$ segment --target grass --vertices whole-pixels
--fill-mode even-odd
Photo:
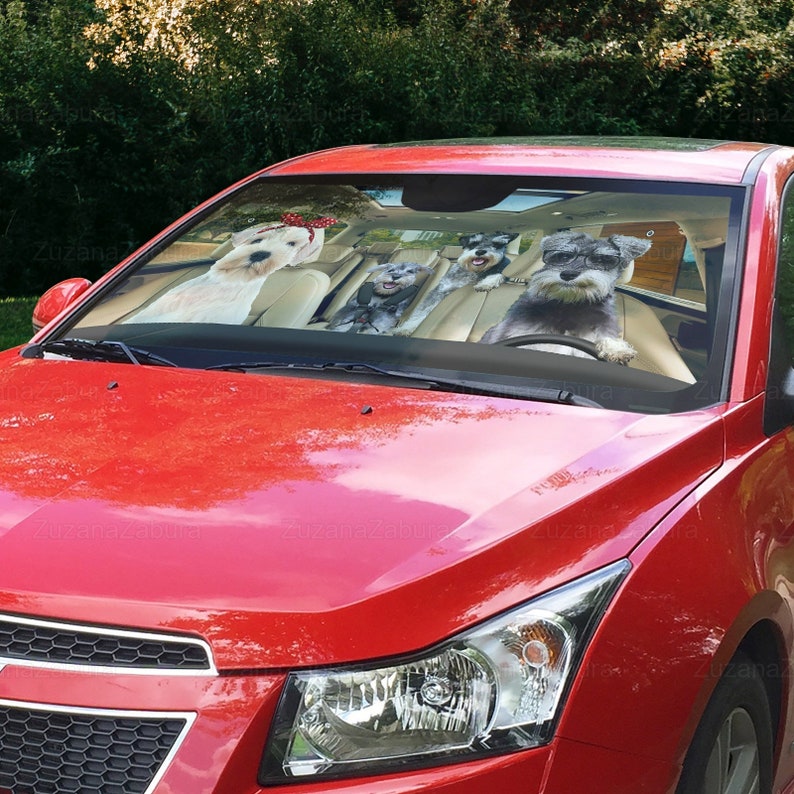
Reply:
[[[29,340],[32,335],[32,314],[37,298],[8,298],[0,299],[0,351],[24,343]]]

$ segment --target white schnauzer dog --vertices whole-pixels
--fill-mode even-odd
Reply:
[[[499,287],[506,279],[502,272],[510,264],[510,260],[506,255],[506,246],[519,235],[497,231],[491,234],[478,233],[463,235],[459,238],[463,251],[454,264],[431,291],[422,300],[399,330],[399,335],[408,335],[416,329],[430,312],[444,297],[460,287],[471,285],[478,291],[489,291]]]
[[[125,319],[125,323],[181,322],[241,324],[249,314],[251,306],[268,276],[277,270],[316,258],[322,247],[324,236],[322,229],[337,222],[330,218],[322,218],[315,221],[305,221],[298,215],[287,213],[282,216],[281,222],[263,227],[256,226],[231,234],[232,249],[215,262],[206,273],[178,285],[135,314]]]
[[[371,267],[366,271],[377,274],[373,279],[362,284],[356,295],[332,317],[327,330],[368,334],[377,334],[387,332],[395,327],[406,308],[418,293],[417,278],[422,273],[431,273],[433,268],[413,262],[402,262],[398,263],[385,263]]]
[[[510,308],[502,321],[485,333],[480,342],[493,343],[520,336],[538,334],[557,334],[575,337],[595,343],[600,358],[625,365],[637,355],[635,349],[620,337],[620,329],[616,315],[614,295],[615,285],[636,258],[647,252],[651,246],[651,241],[617,234],[600,240],[583,232],[563,231],[541,239],[543,267],[530,276],[527,289]],[[586,357],[587,353],[564,345],[528,345],[529,348]]]

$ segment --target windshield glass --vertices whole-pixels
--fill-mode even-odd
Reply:
[[[741,188],[668,183],[529,179],[512,176],[359,176],[343,178],[259,178],[217,203],[121,271],[59,338],[119,341],[165,357],[181,366],[206,368],[268,362],[311,365],[360,364],[462,382],[462,389],[494,386],[520,397],[523,385],[567,390],[609,408],[662,413],[700,407],[721,399],[743,196]]]

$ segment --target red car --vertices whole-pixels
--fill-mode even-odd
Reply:
[[[663,139],[527,139],[356,146],[302,156],[257,173],[197,208],[94,284],[73,278],[39,300],[31,343],[0,354],[0,792],[16,794],[277,794],[533,793],[690,794],[794,792],[792,649],[794,642],[794,200],[794,150],[770,145]]]

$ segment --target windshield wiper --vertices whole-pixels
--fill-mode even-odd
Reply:
[[[590,407],[604,408],[601,404],[567,390],[521,384],[476,381],[464,378],[441,377],[408,370],[394,370],[363,362],[300,362],[253,361],[220,364],[208,367],[207,370],[240,371],[261,370],[293,372],[318,372],[347,373],[353,375],[365,375],[369,374],[402,381],[406,385],[414,384],[414,388],[421,388],[477,395],[507,397]]]
[[[113,340],[88,340],[72,338],[53,340],[29,345],[21,351],[21,355],[26,358],[41,358],[47,353],[80,360],[122,363],[131,363],[135,365],[149,364],[161,366],[177,367],[175,363],[166,358],[137,347],[129,346],[122,342]]]

